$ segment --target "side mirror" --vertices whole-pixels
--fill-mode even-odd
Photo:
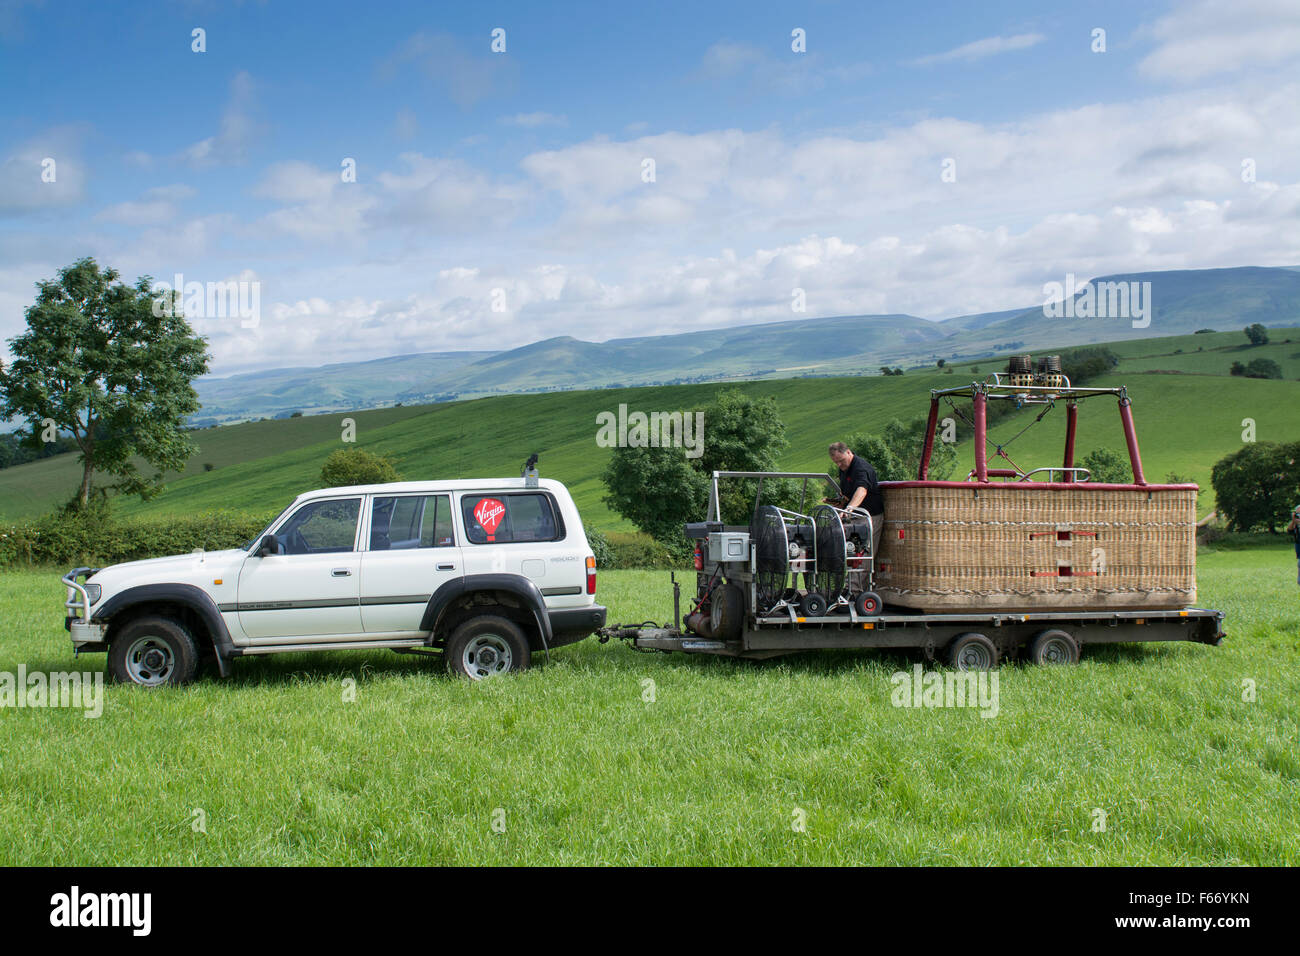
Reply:
[[[282,545],[275,534],[267,534],[262,538],[257,547],[255,553],[259,557],[263,557],[274,554],[282,554],[284,550]]]

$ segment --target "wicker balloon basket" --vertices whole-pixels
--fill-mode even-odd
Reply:
[[[1195,603],[1195,485],[1115,485],[916,481],[884,484],[885,524],[876,580],[879,593],[892,605],[925,610],[977,608],[1014,610],[1148,608],[1186,607]]]

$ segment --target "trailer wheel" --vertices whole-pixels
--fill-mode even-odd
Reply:
[[[1035,664],[1076,664],[1080,656],[1080,649],[1076,640],[1067,632],[1057,629],[1050,629],[1041,632],[1033,638],[1029,651],[1030,660]]]
[[[990,670],[997,667],[999,656],[997,648],[990,639],[980,633],[968,632],[955,638],[949,648],[949,663],[955,670],[964,671]]]
[[[854,604],[856,613],[863,616],[873,616],[879,614],[882,608],[882,601],[877,593],[865,590],[856,596]]]
[[[810,591],[803,598],[800,605],[802,615],[806,617],[819,617],[825,614],[827,607],[827,601],[822,595],[814,591]]]

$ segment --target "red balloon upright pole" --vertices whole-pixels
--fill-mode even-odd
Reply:
[[[1143,472],[1140,454],[1133,418],[1131,412],[1131,402],[1126,395],[1120,397],[1119,406],[1135,484],[1142,485],[1146,484]]]

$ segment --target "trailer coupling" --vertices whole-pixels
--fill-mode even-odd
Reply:
[[[596,631],[598,642],[602,644],[606,643],[612,638],[631,642],[635,644],[638,640],[649,635],[660,635],[665,636],[672,635],[681,636],[681,631],[666,624],[661,625],[653,621],[647,621],[637,624],[616,624],[603,627]]]

